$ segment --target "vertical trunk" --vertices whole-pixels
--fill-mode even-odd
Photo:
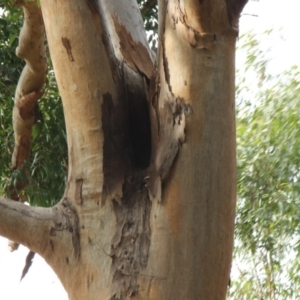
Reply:
[[[226,3],[222,1],[182,1],[169,1],[165,11],[165,18],[161,28],[162,41],[160,47],[159,67],[160,77],[160,93],[157,106],[161,114],[160,124],[166,126],[168,118],[164,108],[173,106],[173,111],[170,115],[173,129],[165,132],[162,128],[159,140],[166,139],[166,135],[180,136],[184,139],[180,128],[186,120],[185,141],[179,146],[180,150],[169,175],[163,181],[162,202],[154,201],[151,213],[151,238],[150,255],[147,267],[140,279],[142,299],[225,299],[229,276],[233,243],[233,234],[236,193],[236,175],[234,97],[234,60],[236,33],[229,25]],[[175,145],[174,139],[164,151],[158,147],[156,154],[171,152]],[[161,170],[163,166],[156,160],[156,170]]]
[[[104,295],[108,294],[110,278],[109,274],[110,260],[105,250],[110,243],[109,233],[113,222],[105,217],[111,215],[111,204],[100,210],[103,185],[103,152],[102,109],[105,95],[109,95],[110,99],[115,99],[117,90],[112,73],[110,69],[108,55],[103,46],[102,38],[103,30],[99,16],[93,6],[88,5],[89,1],[42,1],[41,5],[51,57],[60,93],[62,97],[68,140],[69,171],[65,197],[77,212],[78,250],[67,253],[65,248],[59,257],[46,256],[45,258],[58,275],[68,293],[70,299],[96,299],[100,292]],[[54,245],[54,250],[59,246]]]
[[[43,255],[59,276],[71,299],[123,299],[138,292],[137,273],[147,262],[146,255],[140,255],[144,248],[148,252],[149,226],[150,201],[143,180],[145,174],[143,170],[149,165],[151,149],[150,124],[145,87],[154,70],[140,14],[135,1],[130,0],[119,2],[103,1],[99,2],[78,0],[70,2],[42,1],[42,9],[50,52],[60,92],[62,97],[67,129],[69,158],[69,174],[64,200],[77,216],[77,234],[74,248],[70,254],[63,248],[60,257],[54,257],[50,251]],[[53,242],[55,249],[62,249],[58,240],[58,245]]]

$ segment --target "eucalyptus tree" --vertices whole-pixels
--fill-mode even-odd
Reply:
[[[32,131],[38,115],[36,104],[45,93],[44,87],[47,76],[47,46],[49,50],[62,102],[66,128],[68,159],[66,163],[67,177],[65,188],[58,203],[51,208],[33,207],[3,197],[0,201],[0,234],[26,246],[43,256],[57,274],[71,299],[225,299],[231,264],[236,196],[235,117],[234,99],[235,57],[235,44],[238,33],[238,20],[246,0],[182,1],[158,1],[158,49],[156,54],[149,47],[139,7],[135,0],[118,1],[106,0],[43,1],[35,2],[18,0],[15,4],[22,6],[24,11],[24,22],[16,52],[26,63],[19,80],[14,97],[13,120],[15,146],[12,152],[12,169],[27,171],[26,162],[31,158]],[[61,147],[60,142],[52,140],[56,147]]]

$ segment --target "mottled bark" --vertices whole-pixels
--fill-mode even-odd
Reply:
[[[43,256],[60,278],[71,299],[151,299],[155,300],[182,299],[225,299],[231,263],[236,193],[235,186],[234,62],[237,20],[244,1],[192,1],[162,0],[159,4],[159,49],[156,63],[147,43],[139,10],[134,0],[114,1],[48,1],[40,1],[52,61],[63,103],[68,137],[69,171],[65,193],[58,205],[51,209],[31,208],[4,200],[0,200],[0,233],[28,246]],[[24,224],[21,233],[16,233],[13,226],[18,227],[17,219]]]
[[[154,277],[140,277],[140,284],[144,299],[225,299],[230,270],[233,241],[233,234],[236,194],[235,169],[234,74],[234,61],[236,32],[232,28],[228,18],[226,3],[222,1],[183,1],[169,0],[166,6],[163,0],[160,4],[160,15],[159,76],[154,109],[158,118],[157,142],[154,148],[155,171],[163,181],[163,189],[160,198],[155,188],[150,221],[152,232],[148,264],[144,273]],[[177,147],[180,151],[175,158]],[[167,171],[171,164],[171,172]]]

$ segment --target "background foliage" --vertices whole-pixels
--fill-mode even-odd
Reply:
[[[241,50],[244,54],[244,63],[237,75],[237,99],[238,103],[237,120],[238,192],[234,262],[231,286],[229,292],[229,299],[296,299],[300,292],[300,282],[298,274],[300,270],[299,257],[300,244],[299,239],[300,235],[299,229],[300,213],[298,209],[300,202],[300,186],[299,182],[300,150],[300,72],[297,67],[293,67],[289,70],[278,75],[271,69],[272,61],[270,49],[264,47],[253,35],[249,34],[241,38],[240,44],[244,45]],[[279,33],[270,31],[265,33],[265,38],[271,39]]]

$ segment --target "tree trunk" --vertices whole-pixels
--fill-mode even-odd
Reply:
[[[42,255],[57,274],[72,300],[79,299],[138,299],[169,300],[225,299],[229,277],[233,239],[236,192],[235,171],[234,64],[237,21],[245,0],[159,1],[159,43],[157,61],[148,46],[138,6],[134,0],[112,1],[79,0],[65,1],[40,1],[52,61],[63,103],[68,140],[69,170],[65,193],[55,208],[33,208],[1,199],[0,204],[0,234],[19,242]],[[25,92],[40,95],[39,88],[30,88]]]

